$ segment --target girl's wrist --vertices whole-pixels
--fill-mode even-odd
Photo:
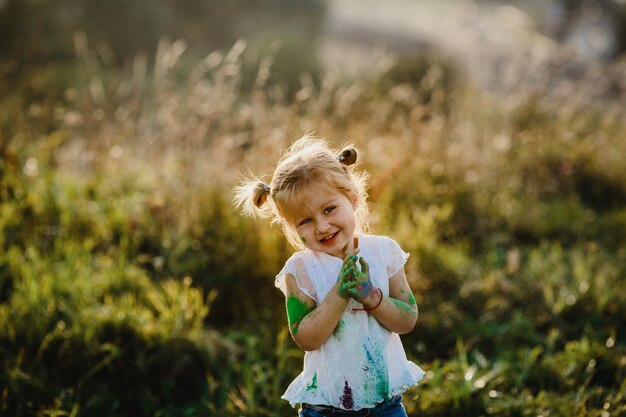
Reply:
[[[353,308],[352,312],[362,311],[369,312],[373,311],[379,307],[383,300],[384,295],[381,289],[376,287],[367,297],[361,300],[361,304],[363,304],[363,308]]]
[[[346,305],[350,298],[350,297],[346,290],[345,294],[342,294],[341,287],[339,283],[336,283],[334,287],[334,292],[331,288],[331,293],[332,293],[336,294],[337,298],[346,302]]]
[[[368,310],[372,310],[379,306],[384,296],[382,292],[379,287],[374,287],[370,294],[362,301],[363,306]]]

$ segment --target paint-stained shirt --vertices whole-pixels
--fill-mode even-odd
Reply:
[[[318,350],[305,352],[303,371],[289,386],[282,397],[295,407],[299,403],[335,406],[347,410],[370,408],[394,396],[402,393],[422,379],[424,372],[420,367],[407,359],[399,335],[390,331],[379,323],[374,316],[364,311],[352,310],[363,308],[362,304],[351,298],[334,332]],[[300,290],[318,304],[322,302],[337,281],[343,261],[336,257],[307,249],[293,254],[276,277],[275,285],[286,295],[285,275],[293,275]],[[409,256],[394,240],[383,236],[359,235],[359,256],[368,261],[371,280],[374,286],[380,288],[385,295],[389,296],[389,279],[403,268]]]

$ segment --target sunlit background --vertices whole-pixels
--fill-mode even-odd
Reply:
[[[626,2],[620,0],[435,1],[387,0],[0,0],[0,416],[283,416],[297,414],[280,396],[302,367],[302,352],[289,337],[282,295],[273,285],[274,276],[293,251],[273,226],[238,216],[232,204],[232,189],[246,168],[268,180],[282,149],[309,131],[337,147],[350,140],[360,149],[358,169],[369,170],[372,232],[392,236],[411,256],[405,270],[421,312],[415,330],[402,338],[408,357],[428,371],[421,384],[405,393],[404,402],[410,416],[626,416],[626,163]]]

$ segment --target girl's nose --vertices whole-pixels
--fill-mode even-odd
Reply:
[[[330,222],[329,222],[325,220],[320,220],[322,221],[318,221],[316,225],[316,231],[319,233],[323,233],[327,232],[330,228],[331,226]]]

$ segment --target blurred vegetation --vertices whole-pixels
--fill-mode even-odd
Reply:
[[[270,30],[277,32],[290,27],[292,31],[312,35],[316,33],[325,8],[321,0],[306,0],[295,3],[285,0],[239,0],[235,2],[215,0],[204,1],[200,0],[136,0],[129,2],[118,0],[99,1],[93,0],[4,0],[0,7],[0,28],[2,36],[0,52],[3,56],[25,61],[73,58],[72,36],[74,32],[85,32],[96,46],[104,48],[119,62],[135,54],[136,50],[154,51],[159,40],[164,35],[174,38],[184,38],[197,45],[201,53],[229,45],[242,36],[247,37]]]
[[[475,90],[453,63],[430,55],[405,57],[385,71],[356,80],[345,79],[314,60],[285,77],[280,62],[294,59],[270,42],[237,41],[194,62],[182,63],[187,44],[160,38],[153,57],[138,52],[126,65],[116,65],[102,48],[92,47],[89,35],[74,36],[76,55],[71,62],[20,75],[18,84],[2,85],[0,116],[0,414],[8,416],[267,416],[296,414],[279,396],[301,369],[302,353],[289,338],[281,293],[273,287],[273,278],[292,251],[272,227],[240,218],[231,206],[231,190],[244,167],[269,174],[282,149],[309,129],[337,143],[350,139],[363,151],[363,166],[373,174],[370,192],[374,231],[394,237],[411,255],[406,271],[421,311],[417,328],[403,339],[408,356],[428,372],[423,382],[404,396],[409,415],[520,416],[626,416],[626,248],[625,112],[619,105],[583,106],[574,100],[556,106],[537,92],[498,99]],[[294,38],[294,53],[304,54]],[[578,84],[576,98],[588,86]]]
[[[607,51],[610,57],[616,57],[626,52],[626,5],[623,1],[617,0],[559,0],[559,4],[563,7],[564,17],[555,34],[557,38],[562,40],[581,23],[576,21],[581,18],[593,21],[603,16],[607,17],[609,40],[612,45],[611,51]]]

